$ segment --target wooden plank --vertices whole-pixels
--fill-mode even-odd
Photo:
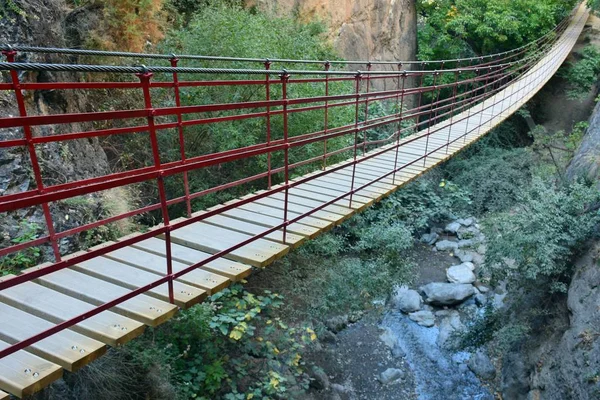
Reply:
[[[309,215],[312,217],[322,219],[338,225],[348,218],[350,214],[343,215],[323,210],[318,210]],[[259,204],[270,207],[279,209],[283,211],[285,206],[285,201],[279,199],[266,197],[249,204]],[[305,214],[314,210],[314,208],[308,207],[294,203],[288,201],[288,207],[287,205],[288,212],[293,212],[299,215]]]
[[[333,187],[331,188],[324,188],[307,183],[297,186],[298,193],[299,196],[311,198],[316,195],[326,196],[332,198],[336,198],[346,193],[346,192]],[[375,199],[354,194],[352,208],[356,207],[357,210],[362,210],[367,207],[372,205],[375,201]],[[344,204],[348,207],[348,197],[338,201],[338,204]],[[356,202],[354,200],[356,196]]]
[[[9,396],[8,393],[6,393],[0,390],[0,400],[9,400]]]
[[[80,272],[132,290],[148,285],[160,278],[161,275],[149,272],[103,257],[99,257],[74,265],[72,268]],[[173,283],[175,304],[183,308],[188,308],[206,298],[207,294],[205,290],[175,281]],[[164,301],[169,301],[168,285],[165,283],[146,292],[149,295]]]
[[[238,281],[248,276],[252,271],[252,267],[244,264],[223,258],[220,258],[203,265],[203,269],[214,272],[227,277],[233,281]],[[186,247],[175,243],[171,243],[171,255],[173,260],[189,265],[195,264],[211,256],[211,254]],[[166,252],[164,240],[157,238],[150,238],[140,242],[135,243],[131,246],[166,258]]]
[[[248,265],[222,258],[219,258],[201,266],[207,270],[225,276],[235,282],[243,279],[252,273],[252,267]],[[188,265],[192,265],[204,260],[211,256],[211,254],[180,245],[176,243],[171,243],[171,256],[173,260]],[[164,240],[157,238],[150,238],[130,246],[144,251],[164,257],[166,258]]]
[[[41,277],[35,280],[35,282],[52,289],[83,301],[99,306],[129,293],[131,290],[70,269],[63,269]],[[142,294],[119,304],[110,310],[114,312],[141,322],[149,326],[157,326],[169,319],[177,312],[177,306],[161,300]]]
[[[159,255],[154,254],[132,247],[125,247],[103,255],[104,257],[159,275],[165,275],[167,270],[167,259]],[[230,285],[231,281],[229,278],[212,272],[197,268],[175,280],[189,285],[198,287],[204,290],[210,295],[219,291]],[[172,269],[173,273],[179,272],[190,266],[172,260]]]
[[[349,166],[341,170],[336,171],[317,179],[318,180],[323,180],[332,179],[346,181],[351,183],[351,179],[353,167]],[[370,183],[370,184],[365,190],[375,191],[377,190],[386,193],[395,189],[395,187],[391,185],[379,182],[375,182],[371,183],[365,179],[364,183]],[[347,177],[341,174],[342,170],[350,171],[350,175],[351,176]],[[355,188],[357,188],[361,185],[355,185]]]
[[[236,208],[226,211],[220,214],[226,216],[270,228],[281,224],[281,219],[266,215]],[[319,235],[321,229],[303,224],[299,222],[288,225],[288,232],[298,235],[301,235],[311,239]],[[224,206],[220,205],[209,209],[209,210],[221,208]]]
[[[289,203],[305,206],[311,207],[313,209],[326,203],[328,201],[320,201],[314,198],[308,199],[305,197],[299,196],[290,190],[288,192],[288,199]],[[355,209],[350,208],[345,205],[331,204],[323,208],[323,210],[340,215],[347,217],[349,217],[355,213]],[[267,198],[272,199],[276,199],[282,201],[285,199],[285,192],[279,192],[267,197]],[[261,193],[265,191],[259,191],[256,193]]]
[[[6,304],[57,324],[69,320],[85,313],[95,308],[95,306],[76,299],[32,282],[25,282],[18,285],[0,291],[0,299]],[[72,326],[72,330],[112,346],[122,345],[143,333],[145,326],[141,323],[114,313],[110,311],[104,311]]]
[[[382,197],[390,194],[397,188],[387,184],[385,190],[382,186],[385,184],[373,183],[369,180],[354,176],[354,184],[353,188],[356,189],[368,184],[364,189],[371,191],[375,193],[380,193]],[[316,181],[323,182],[335,183],[348,184],[349,190],[352,186],[352,177],[350,176],[344,175],[339,172],[336,172],[317,179]]]
[[[250,211],[277,218],[279,219],[279,223],[283,222],[284,213],[281,209],[265,206],[258,204],[253,203],[249,203],[241,206],[238,208],[245,210]],[[304,224],[318,228],[322,230],[328,230],[332,228],[334,224],[332,222],[312,217],[313,216],[305,216],[300,221]],[[300,216],[300,214],[292,211],[288,211],[288,220]]]
[[[302,206],[309,207],[313,209],[320,206],[329,201],[329,199],[324,201],[319,199],[321,197],[305,197],[299,196],[295,193],[288,193],[288,201],[293,204],[297,204]],[[339,205],[335,205],[335,208],[332,208],[332,212],[335,212],[336,214],[343,215],[347,217],[354,215],[355,209],[350,208],[346,206]],[[268,198],[274,198],[281,201],[285,199],[285,193],[276,193]],[[327,207],[324,209],[328,209]]]
[[[62,377],[63,369],[59,366],[25,351],[20,350],[6,357],[0,359],[0,389],[12,394],[20,398],[34,394],[56,380]],[[9,343],[0,340],[0,350],[10,347]]]
[[[331,181],[322,181],[323,176],[319,178],[314,178],[307,182],[303,183],[298,187],[302,188],[306,185],[308,185],[326,188],[330,188],[340,190],[344,193],[350,192],[350,185],[345,182]],[[376,201],[382,197],[384,193],[377,191],[380,189],[366,188],[357,192],[355,195],[360,196],[364,199],[365,198],[373,200],[371,201]],[[296,181],[300,179],[298,178],[291,181]],[[325,175],[324,177],[329,176]],[[361,198],[361,202],[363,201]]]
[[[268,228],[244,221],[242,221],[222,215],[215,215],[204,220],[203,221],[209,224],[225,228],[252,236],[262,233]],[[306,241],[307,237],[291,234],[286,232],[286,239],[285,244],[292,248],[296,248],[301,244]],[[283,230],[278,230],[280,231],[273,232],[263,237],[264,239],[283,244]]]
[[[106,350],[106,345],[100,342],[75,332],[69,329],[65,329],[37,342],[25,349],[27,351],[58,365],[71,372],[76,371],[104,354]],[[2,322],[0,326],[0,340],[13,344],[29,338],[43,331],[53,328],[55,324],[0,302],[0,315],[2,315]]]
[[[310,185],[327,189],[334,189],[342,192],[343,193],[347,193],[351,191],[351,182],[344,179],[339,179],[322,177],[310,181]],[[366,188],[362,190],[362,196],[366,196],[372,198],[375,202],[387,195],[387,191],[375,188]],[[355,185],[355,189],[360,186]]]
[[[244,241],[253,236],[246,235],[201,222],[193,224],[176,230],[171,233],[171,240],[176,243],[202,251],[213,252],[218,252],[223,251]],[[229,253],[226,257],[238,261],[258,267],[264,267],[281,257],[289,252],[289,246],[279,244],[262,239],[258,239],[253,242]]]
[[[294,188],[290,190],[290,195],[293,195],[294,198],[300,199],[304,199],[313,200],[321,203],[329,202],[340,195],[334,196],[321,192],[312,192],[304,189]],[[359,212],[364,210],[369,205],[358,201],[354,201],[351,209],[355,212]],[[338,200],[335,204],[341,207],[349,208],[348,205],[349,205],[347,199],[346,201],[342,199],[343,200]]]

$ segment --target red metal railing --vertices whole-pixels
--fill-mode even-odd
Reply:
[[[165,237],[167,265],[164,277],[114,300],[0,351],[1,358],[164,283],[168,283],[169,297],[173,303],[173,280],[256,240],[277,231],[283,231],[283,243],[289,225],[343,199],[352,204],[354,194],[390,176],[415,163],[426,164],[428,156],[466,138],[494,118],[493,109],[503,98],[479,110],[479,123],[457,138],[448,137],[444,144],[429,139],[444,127],[436,124],[445,120],[454,125],[469,120],[473,106],[492,99],[527,74],[545,67],[538,62],[548,53],[559,59],[567,49],[559,47],[570,21],[568,17],[553,30],[534,42],[512,51],[482,57],[426,62],[375,62],[247,59],[178,55],[139,54],[24,47],[2,47],[7,62],[0,62],[0,70],[10,70],[12,82],[0,84],[0,91],[13,91],[20,115],[0,118],[0,128],[17,128],[23,131],[23,138],[0,141],[1,148],[27,148],[36,185],[35,189],[0,196],[0,212],[5,213],[41,206],[48,233],[29,242],[10,245],[0,250],[0,256],[10,255],[33,246],[48,245],[53,249],[54,262],[42,268],[0,281],[2,290],[161,234]],[[283,218],[280,224],[177,272],[172,270],[170,233],[174,230],[279,192],[284,192]],[[45,184],[37,146],[51,143],[94,138],[110,138],[117,135],[131,137],[148,136],[152,164],[98,176],[55,184]],[[135,209],[58,232],[54,228],[50,204],[81,196],[140,183],[156,184],[158,200]],[[114,91],[138,91],[144,107],[49,115],[29,115],[23,91],[107,90]],[[186,154],[187,129],[243,121],[263,121],[264,141],[205,154]],[[59,240],[118,221],[151,212],[160,213],[161,223],[148,231],[104,247],[68,255],[60,254]],[[351,189],[306,213],[290,218],[288,211],[288,189],[346,167],[352,167]],[[114,65],[34,64],[15,62],[16,51],[118,57],[134,57],[170,61],[170,66],[129,67]],[[208,168],[265,157],[266,171],[196,191],[191,190],[189,174]],[[259,88],[248,101],[184,105],[181,92],[211,88]],[[209,194],[226,191],[250,183],[261,184],[268,190],[193,216],[193,202]],[[366,183],[355,180],[356,165],[385,153],[394,154],[394,169]],[[18,71],[63,71],[72,73],[73,81],[36,83],[20,82]],[[323,129],[291,134],[292,117],[322,111]],[[183,61],[261,63],[264,69],[236,69],[181,67],[178,62]],[[174,130],[178,139],[178,159],[164,162],[161,156],[159,132]],[[399,165],[398,158],[402,147],[421,138],[427,139],[424,154],[410,163]],[[181,176],[184,194],[170,199],[165,188],[165,180]],[[294,87],[319,84],[324,94],[308,97],[293,97]],[[322,149],[322,153],[290,161],[291,152],[309,147]],[[273,64],[302,64],[323,68],[319,70],[275,70]],[[291,180],[291,172],[310,165],[320,172]],[[353,118],[332,123],[332,112],[343,109],[352,110]],[[368,130],[389,128],[393,132],[383,139],[369,139]],[[186,219],[172,223],[172,206],[184,205]],[[44,136],[34,136],[33,128],[55,126],[61,132]],[[394,111],[374,117],[368,106],[379,103]],[[333,70],[332,66],[344,66],[365,65],[365,71]],[[105,82],[91,80],[113,78],[116,74],[130,78],[126,81]],[[527,86],[509,94],[511,100],[528,93]],[[350,159],[326,169],[331,159]],[[71,131],[72,124],[84,124],[89,129]],[[170,90],[172,97],[156,96],[158,90]],[[281,125],[274,130],[273,118],[280,118]],[[93,123],[111,125],[94,130]],[[275,156],[281,157],[281,165],[277,165]]]

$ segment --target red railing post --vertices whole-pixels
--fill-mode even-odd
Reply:
[[[352,203],[354,187],[356,165],[357,163],[358,142],[359,120],[359,115],[360,93],[360,85],[361,75],[359,71],[355,77],[355,110],[354,143],[353,166],[352,176],[351,181],[351,188],[349,200],[349,208],[352,208]]]
[[[454,112],[455,106],[458,87],[459,76],[461,72],[460,70],[459,70],[455,72],[455,82],[453,88],[453,92],[451,108],[450,115],[450,122],[448,126],[448,134],[446,150],[446,154],[448,154],[452,128],[453,122]]]
[[[329,76],[327,73],[325,76],[325,97],[326,95],[324,114],[324,131],[323,135],[325,136],[327,135],[328,127],[329,102],[328,99],[329,94]],[[322,170],[325,170],[327,166],[327,138],[323,142],[323,157]],[[324,64],[324,69],[326,72],[329,71],[331,63],[327,60]]]
[[[271,107],[267,104],[266,111],[266,139],[267,147],[271,142]],[[268,183],[268,189],[270,190],[272,186],[272,177],[271,170],[272,172],[271,160],[272,156],[270,151],[267,154],[267,161]],[[270,75],[268,72],[265,76],[265,83],[266,93],[265,98],[267,102],[270,101]],[[269,59],[265,59],[264,66],[265,70],[269,71],[272,63]]]
[[[395,180],[398,160],[401,134],[402,128],[402,119],[403,113],[405,84],[407,73],[405,70],[398,79],[398,87],[400,90],[399,94],[400,98],[397,95],[397,103],[398,107],[399,107],[397,140],[396,141],[396,146],[394,166],[393,175],[393,182],[395,185]],[[399,64],[399,69],[402,69],[402,64]],[[402,81],[401,90],[400,87],[400,81]],[[399,105],[398,104],[398,100],[400,100]]]
[[[285,181],[284,204],[284,212],[283,219],[284,223],[283,228],[283,243],[286,244],[287,229],[288,221],[288,210],[289,188],[289,150],[290,146],[289,142],[288,109],[288,101],[287,84],[290,76],[285,69],[281,75],[282,94],[283,106],[282,104],[283,112],[283,137],[285,146],[284,151],[284,175]]]
[[[177,115],[177,124],[179,139],[180,150],[181,164],[185,164],[186,157],[185,148],[185,143],[182,114],[178,110]],[[184,171],[183,174],[185,197],[187,217],[190,218],[192,213],[191,206],[189,184],[188,175],[188,171]],[[173,84],[176,107],[179,109],[181,106],[180,90],[178,76],[177,72],[173,72]],[[177,67],[178,60],[174,53],[170,61],[172,67]]]
[[[39,195],[44,193],[44,185],[38,159],[33,141],[33,136],[30,125],[24,124],[23,129],[29,155],[36,184],[36,189]],[[61,255],[57,240],[52,217],[48,203],[42,203],[42,208],[54,256],[56,262],[61,261]],[[27,112],[24,98],[20,84],[19,76],[17,70],[11,70],[10,74],[20,116],[27,117]],[[12,49],[7,51],[2,51],[2,53],[10,63],[14,62],[17,52]]]
[[[466,122],[465,133],[463,136],[463,143],[466,143],[467,136],[469,132],[468,128],[469,126],[469,122],[471,114],[471,106],[472,100],[470,99],[467,103],[467,117],[465,120]],[[467,85],[467,93],[473,91],[473,89],[475,85],[475,81],[476,79],[479,75],[479,69],[475,69],[474,72],[476,76],[471,83],[470,88],[468,86],[470,85]],[[473,97],[473,94],[468,95]]]
[[[172,272],[171,239],[170,236],[170,224],[166,194],[164,186],[164,179],[161,166],[160,156],[155,124],[155,112],[152,103],[150,88],[150,81],[153,75],[152,73],[148,71],[136,74],[142,85],[145,107],[148,113],[147,120],[150,139],[155,169],[158,174],[157,179],[163,222],[166,229],[165,234],[166,258],[168,282],[169,301],[174,304],[173,279],[171,278]]]
[[[432,115],[434,110],[433,108],[436,101],[435,99],[434,101],[434,96],[432,96],[432,102],[431,102],[429,118],[427,126],[428,126],[427,130],[426,139],[426,144],[423,162],[423,166],[427,165],[426,164],[428,152],[429,137],[430,137],[432,121]],[[440,73],[436,71],[434,72],[433,73],[433,83],[432,87],[434,91],[434,94],[437,87],[437,78]]]
[[[491,76],[492,72],[492,67],[488,67],[488,73],[485,81],[484,86],[483,100],[481,101],[482,107],[479,124],[478,131],[478,136],[480,136],[481,132],[483,119],[484,103],[486,99],[487,89],[489,78]],[[492,121],[491,120],[491,119],[487,121],[486,122]]]
[[[419,98],[417,108],[416,107],[417,114],[419,114],[421,109],[423,93],[423,87],[425,71],[425,66],[427,65],[426,61],[421,63],[421,68],[420,81],[418,86],[419,90]],[[419,131],[420,121],[420,116],[416,116],[415,125],[415,129],[416,129],[415,133]]]
[[[368,123],[369,107],[369,97],[368,95],[370,91],[370,73],[372,69],[372,64],[373,63],[369,62],[366,64],[367,68],[366,83],[366,88],[365,92],[367,95],[365,98],[365,119],[363,123],[364,128],[363,133],[363,146],[362,144],[363,152],[363,157],[366,153],[367,137],[367,130],[366,128]]]

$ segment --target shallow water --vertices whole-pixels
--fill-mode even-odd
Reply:
[[[461,352],[455,353],[440,349],[436,343],[439,331],[436,326],[429,328],[420,326],[401,313],[397,312],[388,312],[381,323],[382,328],[390,329],[398,346],[406,354],[405,359],[410,366],[414,374],[417,386],[416,392],[421,400],[493,400],[493,397],[474,374],[463,365],[462,367],[455,361],[463,361],[468,357],[468,353]]]

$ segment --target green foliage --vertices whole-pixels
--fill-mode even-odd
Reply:
[[[554,27],[575,5],[575,1],[549,0],[545,1],[531,0],[421,0],[417,2],[419,12],[427,22],[419,28],[419,57],[424,60],[447,59],[476,55],[480,55],[513,49],[536,39]]]
[[[420,179],[404,187],[394,195],[386,206],[386,208],[392,208],[394,212],[390,214],[390,218],[395,218],[404,221],[415,230],[420,230],[429,226],[434,222],[438,222],[451,218],[462,211],[468,208],[471,202],[468,192],[453,182],[443,179],[439,179],[433,174],[429,179]]]
[[[289,18],[276,18],[222,2],[215,4],[202,7],[192,16],[187,27],[171,30],[158,50],[166,52],[239,57],[306,59],[338,59],[337,55],[321,36],[324,28],[318,23],[303,24]],[[230,150],[265,142],[267,138],[266,117],[258,117],[231,121],[225,121],[185,127],[185,152],[187,157],[191,157]],[[267,155],[263,155],[189,172],[190,192],[196,192],[265,172],[268,168]],[[183,106],[261,101],[266,97],[264,86],[251,85],[235,86],[225,87],[181,87],[181,101]],[[324,111],[316,111],[289,114],[289,137],[320,131],[324,125]],[[151,150],[146,137],[139,135],[118,145],[129,158],[128,168],[145,166],[146,160],[152,160]],[[194,209],[202,209],[266,186],[265,178],[249,184],[214,194],[203,196],[193,202]],[[173,131],[162,131],[158,136],[162,162],[180,160],[179,136]],[[184,66],[226,68],[265,68],[261,63],[182,60],[179,65]],[[348,125],[354,122],[354,108],[349,106],[330,108],[328,115],[328,128]],[[287,94],[288,98],[302,98],[324,95],[324,84],[303,85],[289,84]],[[290,149],[289,162],[294,163],[321,155],[323,151],[323,142]],[[165,179],[166,190],[171,198],[184,195],[182,174]],[[215,112],[205,115],[187,115],[183,119],[196,119],[200,117],[218,117],[261,112],[265,109],[246,109]],[[271,140],[283,139],[283,119],[280,113],[272,116],[270,122]],[[354,142],[353,134],[340,138],[331,138],[327,144],[328,151],[333,151]],[[347,82],[330,82],[330,95],[352,92],[352,84]],[[173,104],[172,91],[157,91],[153,98],[154,103],[169,106]],[[272,100],[282,99],[282,88],[279,77],[274,75],[269,95]],[[284,153],[280,151],[271,155],[272,168],[283,167]],[[320,167],[320,162],[293,169],[291,174],[300,175]],[[348,152],[330,159],[331,163],[350,157]],[[211,79],[232,79],[232,75],[211,75]],[[283,173],[273,175],[273,184],[282,181]],[[174,213],[183,213],[183,205],[173,206]],[[170,77],[156,74],[155,79],[170,79]],[[257,79],[240,75],[233,79]],[[157,193],[153,192],[147,197],[157,199]],[[201,79],[182,75],[180,79]],[[317,65],[302,68],[323,68]],[[284,66],[279,64],[272,67],[280,69]],[[288,68],[298,67],[292,64]]]
[[[6,19],[11,23],[16,23],[16,17],[27,18],[28,15],[19,4],[13,0],[0,0],[0,20]]]
[[[307,389],[308,379],[303,371],[302,352],[304,347],[316,339],[315,331],[307,327],[290,327],[271,313],[282,305],[282,296],[266,291],[263,295],[255,295],[246,291],[239,285],[235,285],[210,297],[209,302],[181,312],[170,322],[128,345],[127,349],[140,365],[147,369],[169,365],[172,384],[178,389],[180,399],[194,398],[203,399],[216,398],[235,399],[289,397],[293,390]]]
[[[34,266],[40,262],[41,258],[41,253],[39,247],[30,247],[4,257],[0,264],[0,275],[2,276],[16,273],[21,270]],[[40,229],[38,224],[23,220],[20,224],[19,234],[11,240],[12,245],[30,242],[38,238],[38,233]]]
[[[530,151],[526,149],[505,149],[490,147],[481,147],[478,152],[467,157],[458,157],[450,161],[445,169],[448,174],[453,177],[455,184],[467,191],[471,200],[470,208],[471,212],[477,215],[487,212],[495,212],[507,210],[517,201],[523,190],[529,186],[532,178],[532,169],[534,162]]]
[[[600,214],[595,206],[600,200],[600,193],[595,188],[576,183],[568,187],[558,188],[536,177],[532,182],[530,189],[518,197],[519,204],[516,209],[490,217],[485,223],[489,242],[486,257],[486,266],[496,279],[512,278],[520,286],[542,288],[552,291],[562,291],[566,289],[564,279],[570,272],[570,259],[580,244],[590,236],[594,227],[600,220]]]
[[[568,99],[581,99],[588,95],[593,85],[597,82],[600,71],[600,53],[594,45],[589,45],[584,48],[580,59],[574,63],[568,63],[566,68],[561,70],[561,74],[568,82],[569,86],[567,92]]]
[[[530,331],[530,327],[527,323],[519,322],[509,322],[509,316],[506,311],[495,309],[493,305],[489,304],[484,309],[483,314],[477,314],[474,318],[469,320],[464,330],[456,331],[453,335],[452,342],[457,349],[475,351],[486,344],[492,350],[494,354],[502,355],[526,338]]]

